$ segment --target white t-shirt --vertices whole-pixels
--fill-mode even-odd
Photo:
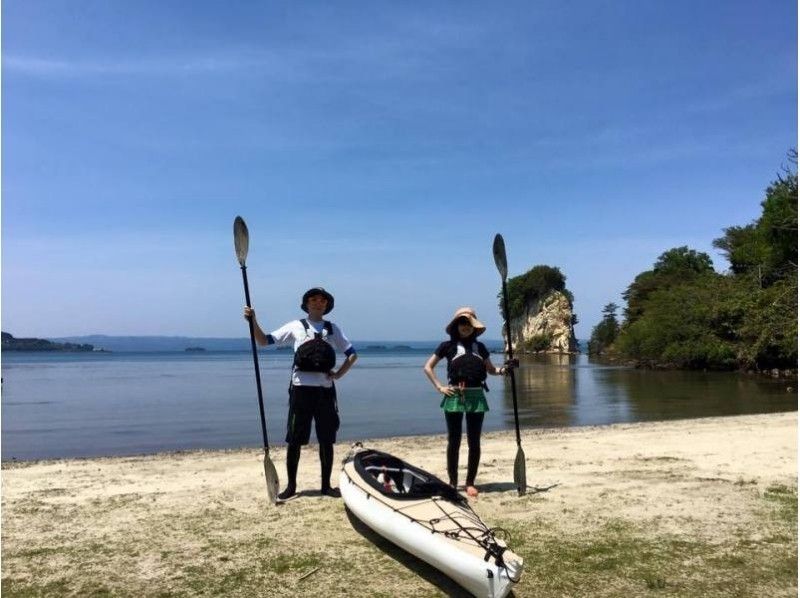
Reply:
[[[307,320],[309,324],[309,330],[305,330],[300,320],[293,320],[267,335],[268,344],[287,345],[292,343],[294,351],[302,344],[314,338],[316,325],[320,324]],[[293,368],[292,375],[292,383],[296,386],[316,386],[331,387],[333,382],[325,372],[309,372],[299,371]],[[331,323],[333,333],[331,335],[323,328],[321,332],[323,339],[341,352],[348,355],[355,352],[351,343],[336,324]]]

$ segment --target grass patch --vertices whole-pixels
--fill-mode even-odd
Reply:
[[[63,551],[61,547],[49,547],[41,547],[26,549],[17,552],[14,556],[21,558],[29,558],[48,557]]]
[[[314,554],[280,554],[275,557],[268,559],[261,559],[259,565],[264,570],[278,575],[290,572],[304,572],[320,565],[322,561],[321,556]]]
[[[783,543],[746,542],[733,538],[721,544],[696,537],[679,536],[656,532],[648,526],[621,520],[610,520],[600,527],[575,536],[566,536],[562,533],[548,533],[546,526],[525,526],[509,522],[502,523],[515,541],[509,545],[526,561],[526,594],[541,596],[587,595],[596,596],[649,595],[653,592],[672,596],[796,595],[797,576],[796,557],[796,541],[788,535]]]
[[[114,591],[103,585],[90,580],[85,582],[77,582],[77,580],[63,579],[42,583],[36,580],[32,581],[13,578],[9,579],[4,578],[2,582],[2,592],[4,596],[14,598],[51,598],[55,596],[79,596],[89,598],[107,598],[117,595]]]
[[[179,585],[190,590],[190,595],[207,596],[223,596],[236,595],[241,596],[262,595],[265,587],[278,586],[287,589],[303,575],[322,565],[323,556],[313,553],[296,553],[288,551],[271,554],[263,554],[259,557],[251,559],[235,558],[222,559],[217,555],[215,564],[210,562],[208,566],[192,564],[183,567],[179,576]],[[244,551],[251,552],[252,546],[245,546]],[[316,587],[312,580],[309,586],[313,591]],[[331,562],[329,558],[325,563],[326,567],[330,566]]]
[[[778,519],[789,524],[793,524],[796,529],[797,525],[797,511],[798,503],[797,488],[783,485],[771,485],[764,490],[763,498],[773,507],[774,511],[773,515]]]

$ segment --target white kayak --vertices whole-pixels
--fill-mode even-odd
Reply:
[[[475,596],[493,598],[506,597],[523,572],[523,559],[508,549],[504,541],[485,525],[470,507],[466,498],[440,479],[389,454],[369,449],[360,449],[350,453],[344,462],[339,484],[343,500],[352,513],[375,532],[441,571]]]

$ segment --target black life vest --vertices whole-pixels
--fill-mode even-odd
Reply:
[[[334,368],[336,360],[336,356],[334,348],[326,341],[321,333],[314,332],[314,337],[300,345],[295,352],[294,361],[295,368],[300,371],[313,372],[329,372]],[[324,321],[324,329],[330,337],[333,333],[333,328],[330,322]],[[301,322],[307,335],[309,334],[310,327],[306,320],[302,318]]]
[[[476,353],[476,346],[473,342],[469,348],[463,345],[466,353],[456,356],[449,361],[447,370],[448,374],[449,383],[455,385],[459,385],[463,383],[465,387],[476,387],[485,386],[485,381],[487,377],[486,366],[482,357]]]

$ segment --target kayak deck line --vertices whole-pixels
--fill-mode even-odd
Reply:
[[[442,507],[441,502],[448,502],[440,497],[432,497],[428,499],[417,499],[413,502],[399,507],[390,504],[364,490],[366,498],[379,501],[394,511],[407,517],[412,521],[428,529],[432,533],[442,533],[449,538],[464,541],[471,540],[473,544],[486,550],[486,561],[490,557],[500,558],[506,547],[503,541],[494,537],[495,532],[501,528],[488,528],[471,508],[465,505],[472,517],[465,513],[454,515]],[[459,531],[441,531],[436,528],[436,524],[441,522],[443,518],[434,518],[426,520],[413,517],[404,511],[428,502],[432,502],[440,509],[443,516],[457,525]],[[493,542],[500,550],[498,555],[490,548],[489,542]],[[467,527],[459,523],[461,517],[473,526]],[[470,530],[477,530],[481,535],[477,537],[471,534]],[[348,480],[351,485],[355,481],[348,475]],[[460,534],[464,532],[466,536]]]
[[[511,551],[504,540],[496,536],[503,528],[489,528],[470,506],[466,498],[440,479],[389,454],[364,448],[351,454],[345,459],[340,478],[340,490],[347,506],[359,519],[376,532],[412,554],[427,562],[476,595],[494,598],[505,596],[520,578],[523,570],[523,559]]]

